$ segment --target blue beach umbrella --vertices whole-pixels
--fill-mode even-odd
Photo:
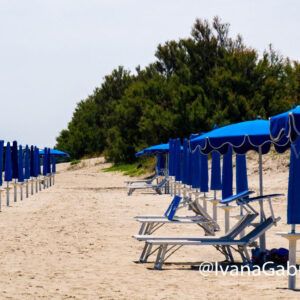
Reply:
[[[24,179],[27,180],[30,178],[30,156],[29,149],[28,145],[26,145],[25,150],[25,170]]]
[[[222,190],[222,186],[221,173],[220,153],[216,151],[212,151],[211,156],[212,156],[211,163],[211,190]]]
[[[208,180],[209,182],[208,173],[208,156],[204,154],[200,154],[200,160],[201,172],[200,181],[201,179],[200,187],[200,191],[206,193],[204,192],[208,192]]]
[[[0,173],[1,171],[0,176],[0,186],[2,186],[3,182],[3,176],[2,178],[3,168],[3,162],[4,146],[4,141],[2,140],[0,140]]]
[[[191,155],[193,163],[192,164],[192,188],[200,188],[201,184],[201,175],[200,158],[200,154],[199,149],[196,149]]]
[[[35,173],[34,168],[34,149],[33,144],[30,148],[30,177],[34,177]]]
[[[175,144],[175,180],[177,181],[181,181],[181,151],[180,147],[181,147],[180,143],[180,139],[176,139]]]
[[[37,147],[35,145],[34,150],[34,177],[36,177],[37,179],[39,170],[38,162],[39,152]]]
[[[165,144],[160,144],[148,147],[135,154],[136,157],[150,155],[164,154],[169,153],[170,145],[169,143]],[[182,146],[181,148],[181,152],[183,150]],[[52,155],[52,151],[50,154]]]
[[[47,172],[48,174],[47,169],[47,150],[48,149],[44,148],[44,152],[43,163],[43,176],[47,176]]]
[[[236,193],[240,193],[244,191],[248,190],[247,168],[246,159],[246,155],[244,154],[236,154]]]
[[[270,133],[273,140],[276,141],[281,140],[282,137],[286,137],[292,141],[296,140],[298,135],[300,135],[300,107],[299,105],[288,111],[272,117],[270,119]]]
[[[232,149],[230,146],[227,153],[223,155],[223,159],[222,178],[222,199],[232,196],[233,192],[233,178],[232,159]]]
[[[69,157],[69,154],[65,152],[55,149],[50,149],[50,154],[52,155],[64,157]],[[39,152],[40,155],[44,155],[44,150],[42,150],[40,151]]]
[[[188,155],[187,160],[188,165],[187,178],[187,185],[190,185],[191,186],[193,182],[192,177],[193,179],[193,158],[192,153],[189,149],[188,151]]]
[[[24,182],[24,176],[23,159],[23,152],[21,144],[20,146],[19,144],[18,160],[18,182]]]
[[[19,175],[18,173],[19,169],[18,164],[18,149],[17,142],[15,141],[13,141],[12,154],[12,178],[14,179],[18,179]]]
[[[7,183],[8,182],[12,181],[12,163],[11,150],[10,143],[8,142],[6,147],[5,160],[5,174],[4,179]]]
[[[50,148],[48,148],[47,151],[47,170],[48,174],[51,174],[51,161]]]

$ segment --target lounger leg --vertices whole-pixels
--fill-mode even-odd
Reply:
[[[156,260],[155,265],[154,264],[155,269],[160,270],[162,269],[162,266],[164,262],[164,258],[166,253],[167,247],[169,245],[161,245],[159,248]]]
[[[134,190],[135,189],[130,188],[128,192],[128,196],[132,195],[132,194]]]
[[[150,244],[146,242],[145,243],[145,244],[142,252],[140,258],[140,262],[142,263],[146,263],[149,256],[151,252],[152,248],[152,244]]]
[[[143,222],[138,233],[140,235],[142,235],[145,227],[147,225],[145,224],[147,223]]]

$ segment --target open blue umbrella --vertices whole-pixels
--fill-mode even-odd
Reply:
[[[52,155],[64,157],[69,157],[69,154],[65,152],[55,149],[50,149],[50,153],[51,157]],[[42,150],[38,153],[40,153],[40,155],[44,155],[44,150]]]
[[[169,143],[165,144],[160,144],[148,147],[135,154],[136,157],[148,155],[150,156],[151,155],[164,154],[169,153],[170,145]],[[182,146],[181,148],[181,152],[183,150]]]
[[[278,141],[282,139],[282,137],[284,137],[288,138],[293,141],[295,141],[296,140],[298,135],[300,135],[300,107],[299,105],[288,111],[272,117],[270,119],[270,132],[271,136],[274,141]]]
[[[4,146],[4,141],[2,140],[0,140],[0,186],[2,186],[3,182],[3,176],[2,178],[3,168],[3,162]]]

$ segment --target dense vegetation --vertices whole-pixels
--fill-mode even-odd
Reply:
[[[281,56],[270,47],[260,58],[257,51],[245,45],[241,37],[231,38],[229,34],[229,25],[221,23],[220,19],[215,17],[211,25],[208,21],[196,19],[189,38],[176,41],[169,41],[157,47],[155,61],[143,69],[137,67],[134,75],[121,66],[105,77],[101,87],[95,89],[94,93],[79,103],[66,130],[62,130],[57,139],[57,148],[70,153],[73,158],[102,153],[110,160],[116,163],[134,161],[134,153],[147,146],[167,141],[171,137],[187,137],[192,133],[210,131],[215,123],[220,126],[239,121],[254,119],[258,116],[266,118],[291,108],[291,104],[298,104],[300,99],[300,62],[293,62]]]

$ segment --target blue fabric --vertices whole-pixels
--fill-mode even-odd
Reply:
[[[1,170],[0,177],[0,186],[2,186],[3,182],[2,171],[3,173],[3,162],[4,146],[4,142],[2,139],[0,142],[0,172]]]
[[[204,154],[201,154],[200,156],[201,174],[200,178],[201,182],[200,185],[200,191],[203,192],[208,192],[208,184],[209,180],[208,176],[209,171],[208,170],[208,156]]]
[[[51,174],[51,159],[50,148],[48,148],[47,151],[47,170],[48,174]]]
[[[18,182],[24,182],[24,176],[23,159],[23,152],[21,144],[20,146],[19,144],[18,160]]]
[[[288,193],[287,216],[287,224],[300,224],[300,183],[299,185],[300,179],[300,138],[298,137],[291,147],[290,158],[289,176],[288,189]]]
[[[243,154],[250,150],[254,150],[258,152],[261,146],[263,154],[269,152],[271,143],[274,143],[274,146],[277,152],[281,153],[290,147],[290,143],[288,139],[284,137],[277,141],[272,141],[270,134],[270,123],[269,121],[257,119],[252,121],[247,121],[230,125],[215,129],[196,138],[190,141],[190,145],[191,149],[195,149],[199,145],[201,149],[201,152],[207,154],[214,150],[218,150],[221,154],[225,154],[231,145],[236,153]]]
[[[135,156],[137,157],[142,156],[144,156],[149,155],[147,156],[153,155],[157,155],[159,153],[163,154],[164,153],[169,153],[170,146],[169,143],[167,144],[162,144],[151,146],[142,150],[142,151],[136,153]],[[181,147],[181,151],[183,151],[183,147]]]
[[[34,177],[34,149],[33,144],[30,148],[30,177]]]
[[[42,174],[41,167],[41,157],[42,156],[38,155],[38,175],[41,175]],[[55,162],[55,157],[57,156],[53,155],[53,159]],[[39,152],[39,149],[38,150]]]
[[[47,176],[47,150],[48,149],[44,148],[44,152],[43,163],[43,175],[46,176]]]
[[[34,177],[38,177],[39,168],[38,163],[39,152],[37,147],[35,145],[34,150]]]
[[[244,191],[228,197],[221,200],[220,203],[225,204],[227,204],[235,200],[246,198],[251,194],[255,192],[252,191],[244,190]]]
[[[56,159],[55,154],[52,158],[52,173],[56,173]],[[40,162],[39,160],[39,164],[40,166]]]
[[[228,198],[228,197],[232,196],[233,192],[233,179],[232,160],[232,149],[233,148],[229,147],[228,151],[224,156],[223,154],[223,159],[222,178],[222,199]]]
[[[10,143],[8,142],[6,147],[5,160],[5,173],[4,180],[8,182],[12,181],[12,163],[11,150]]]
[[[175,146],[175,180],[177,181],[181,181],[181,144],[180,139],[176,139]]]
[[[25,152],[25,170],[24,179],[28,180],[30,177],[30,156],[29,149],[28,145],[26,145]]]
[[[275,141],[279,140],[283,137],[287,137],[293,141],[295,141],[298,135],[300,135],[300,106],[298,106],[288,111],[278,115],[270,118],[270,128],[271,136]]]
[[[244,192],[242,191],[248,190],[247,170],[246,157],[246,155],[244,154],[236,154],[236,192],[239,193]]]
[[[65,152],[55,149],[50,149],[50,155],[61,156],[69,157],[69,154]],[[42,150],[38,153],[41,155],[44,155],[44,150]]]
[[[201,173],[200,168],[201,170],[200,163],[200,153],[198,147],[191,155],[193,161],[192,168],[192,188],[200,188],[201,180]]]
[[[187,177],[188,165],[187,161],[188,151],[188,140],[185,138],[183,141],[183,151],[182,168],[182,182],[183,184],[187,184]]]
[[[169,220],[173,220],[174,217],[180,203],[181,199],[181,197],[176,195],[173,199],[166,212],[165,211],[165,215]]]
[[[211,168],[211,190],[222,190],[221,171],[220,157],[220,153],[216,151],[212,151]]]
[[[172,176],[173,176],[172,173],[172,165],[173,167],[172,158],[172,154],[173,156],[172,149],[172,139],[169,139],[169,147],[170,151],[169,152],[168,167],[169,175]]]
[[[19,175],[18,173],[19,169],[18,164],[18,149],[17,142],[15,141],[13,141],[12,154],[12,178],[14,179],[18,179]]]

